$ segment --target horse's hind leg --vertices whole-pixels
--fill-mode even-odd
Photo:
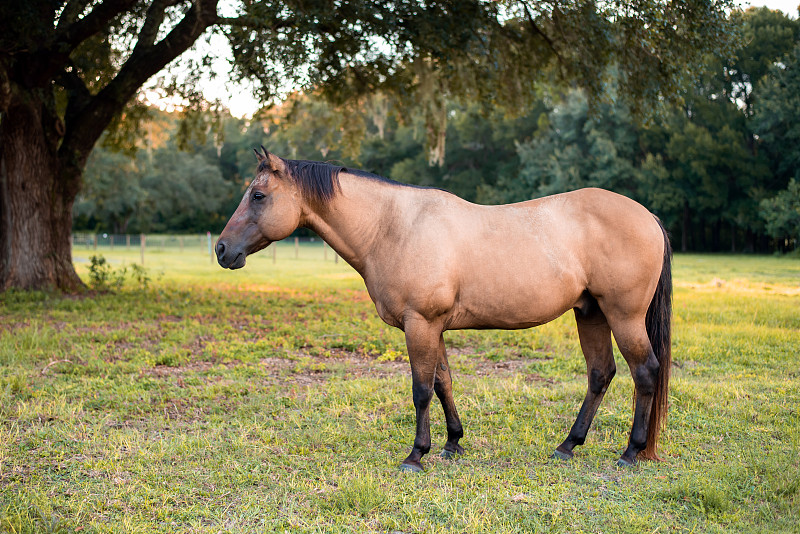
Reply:
[[[642,317],[642,321],[631,321],[618,325],[614,324],[614,335],[621,352],[629,366],[635,387],[635,405],[633,422],[628,445],[618,462],[619,465],[632,466],[635,462],[638,454],[646,448],[649,420],[660,366],[651,346]]]
[[[564,442],[557,447],[553,457],[568,459],[572,457],[574,447],[584,443],[588,430],[605,393],[616,371],[611,342],[611,330],[607,321],[596,300],[592,299],[584,308],[575,308],[575,314],[581,347],[587,363],[588,386],[586,395],[575,422]]]
[[[437,366],[434,385],[434,390],[442,405],[446,422],[448,439],[441,454],[443,458],[450,458],[456,455],[464,452],[463,447],[457,443],[463,435],[462,425],[455,406],[452,391],[452,381],[449,365],[446,354],[446,349],[443,336],[440,336],[439,345],[439,362]]]

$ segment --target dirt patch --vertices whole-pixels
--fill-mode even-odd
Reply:
[[[342,349],[331,349],[324,355],[312,354],[303,349],[285,352],[285,356],[273,356],[258,360],[264,385],[285,384],[295,386],[311,386],[324,383],[332,379],[410,377],[410,363],[404,358],[389,360],[354,351]],[[553,379],[545,378],[531,371],[530,366],[538,359],[518,358],[498,361],[475,354],[468,349],[460,348],[449,355],[454,381],[467,376],[503,378],[520,375],[529,380],[553,383]],[[206,344],[213,341],[212,336],[199,336],[187,348],[192,354],[190,361],[177,365],[158,365],[140,369],[140,375],[176,379],[180,387],[186,374],[207,374],[201,379],[209,383],[216,383],[223,378],[214,376],[213,369],[222,366],[229,369],[239,366],[253,365],[253,363],[234,360],[222,361],[207,355],[202,359],[195,359],[201,355]]]

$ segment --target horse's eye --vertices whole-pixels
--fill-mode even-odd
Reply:
[[[252,196],[252,199],[256,201],[258,201],[264,198],[265,196],[263,193],[259,192],[254,192]]]

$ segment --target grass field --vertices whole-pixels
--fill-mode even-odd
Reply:
[[[0,293],[0,532],[396,532],[800,532],[800,260],[788,258],[678,255],[675,259],[674,364],[668,423],[660,444],[664,461],[622,470],[614,465],[630,430],[632,381],[622,358],[617,355],[618,371],[585,443],[569,463],[549,458],[572,424],[585,392],[585,367],[570,314],[532,331],[447,332],[456,401],[465,426],[465,455],[454,461],[438,458],[446,435],[439,405],[432,407],[433,448],[420,475],[401,474],[397,468],[413,443],[414,419],[409,372],[402,334],[379,321],[360,278],[344,263],[322,262],[322,248],[304,244],[295,260],[293,245],[282,245],[274,265],[269,249],[251,258],[243,271],[223,271],[200,251],[147,253],[147,287],[130,280],[115,293],[93,293],[78,297],[39,293]],[[102,252],[114,270],[137,261],[140,253],[119,248]],[[89,249],[75,249],[76,264],[88,282]]]

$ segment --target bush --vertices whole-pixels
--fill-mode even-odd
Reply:
[[[91,288],[97,291],[104,291],[117,290],[121,289],[124,285],[129,272],[129,268],[124,266],[115,271],[102,255],[94,255],[90,257],[89,276],[89,284]],[[148,287],[150,280],[150,276],[145,268],[136,264],[130,264],[130,278],[139,288],[144,289]]]

